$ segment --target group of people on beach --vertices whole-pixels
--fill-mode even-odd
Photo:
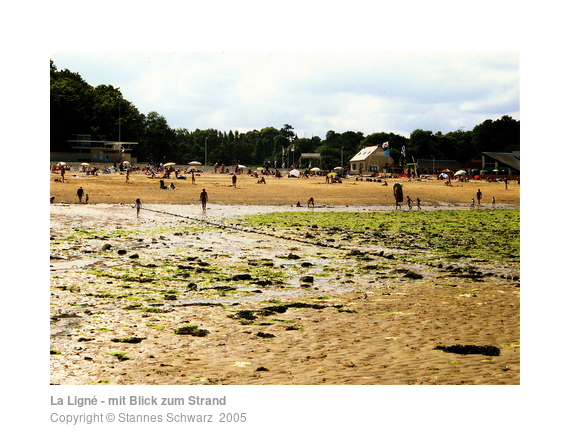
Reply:
[[[408,196],[407,195],[407,200],[408,210],[412,210],[413,206],[412,204],[413,200]],[[421,210],[421,203],[420,198],[417,198],[416,201],[417,209],[420,210]]]
[[[471,207],[474,208],[475,206],[475,198],[477,199],[477,205],[479,206],[481,205],[482,193],[480,189],[478,189],[478,190],[475,197],[473,197],[472,198],[471,203]],[[493,195],[491,203],[492,203],[493,208],[495,205],[495,198]]]
[[[80,187],[77,189],[76,196],[78,197],[80,205],[82,202],[84,195],[85,197],[85,204],[88,204],[89,200],[89,195],[86,193],[84,191],[82,187]]]
[[[200,198],[199,198],[202,205],[202,209],[205,213],[206,209],[208,200],[208,195],[205,188],[203,188],[200,194]],[[140,212],[142,208],[142,203],[139,197],[135,201],[135,203],[136,215],[138,219],[140,216]]]

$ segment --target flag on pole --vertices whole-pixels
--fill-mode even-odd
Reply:
[[[389,143],[388,142],[384,142],[382,145],[383,150],[384,149],[387,149],[389,147]]]
[[[402,146],[401,153],[404,157],[405,155],[406,157],[405,146]]]

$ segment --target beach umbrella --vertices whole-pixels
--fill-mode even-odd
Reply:
[[[338,174],[334,172],[330,172],[332,173],[328,173],[329,178],[330,177],[333,176],[331,177],[336,177]]]
[[[90,166],[90,163],[83,162],[82,164],[81,162],[81,166]]]
[[[239,170],[240,169],[243,169],[247,167],[244,165],[238,165]]]
[[[202,165],[201,162],[197,161],[192,161],[187,164],[194,166],[198,166]]]
[[[321,171],[321,169],[317,167],[315,167],[309,170],[312,172],[317,172]]]
[[[265,169],[262,167],[258,167],[257,169],[258,171],[262,171]]]
[[[173,162],[170,162],[163,165],[165,167],[169,166],[173,166],[177,164]]]
[[[448,174],[444,172],[440,174],[443,178],[448,178]]]
[[[67,165],[66,162],[60,162],[59,161],[58,166],[63,166]]]
[[[454,175],[455,176],[461,175],[465,175],[466,173],[466,171],[462,170],[457,171]]]
[[[336,167],[332,169],[335,171],[341,171],[345,168],[343,168],[339,166]]]

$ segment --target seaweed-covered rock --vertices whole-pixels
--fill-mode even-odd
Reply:
[[[498,347],[490,345],[481,346],[475,345],[465,345],[455,344],[457,345],[445,346],[438,345],[433,349],[440,350],[450,353],[465,354],[480,354],[488,356],[500,356],[500,350]]]
[[[251,280],[252,278],[250,274],[244,273],[243,274],[239,274],[235,275],[230,279],[234,281],[245,280]]]

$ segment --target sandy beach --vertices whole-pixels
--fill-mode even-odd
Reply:
[[[215,384],[234,385],[295,385],[520,384],[520,312],[518,264],[485,263],[464,265],[461,260],[435,265],[401,259],[402,250],[381,247],[366,250],[372,261],[346,255],[358,247],[345,240],[342,249],[232,225],[231,219],[242,214],[312,210],[302,207],[211,203],[203,214],[197,204],[145,204],[138,219],[132,204],[51,204],[51,307],[51,383],[84,385],[100,383],[142,385]],[[320,211],[391,211],[392,205],[333,205],[334,200]],[[468,204],[428,202],[427,208],[469,208]],[[168,274],[173,279],[160,279],[155,271]],[[188,324],[201,334],[190,335]],[[519,208],[515,202],[501,207]]]

